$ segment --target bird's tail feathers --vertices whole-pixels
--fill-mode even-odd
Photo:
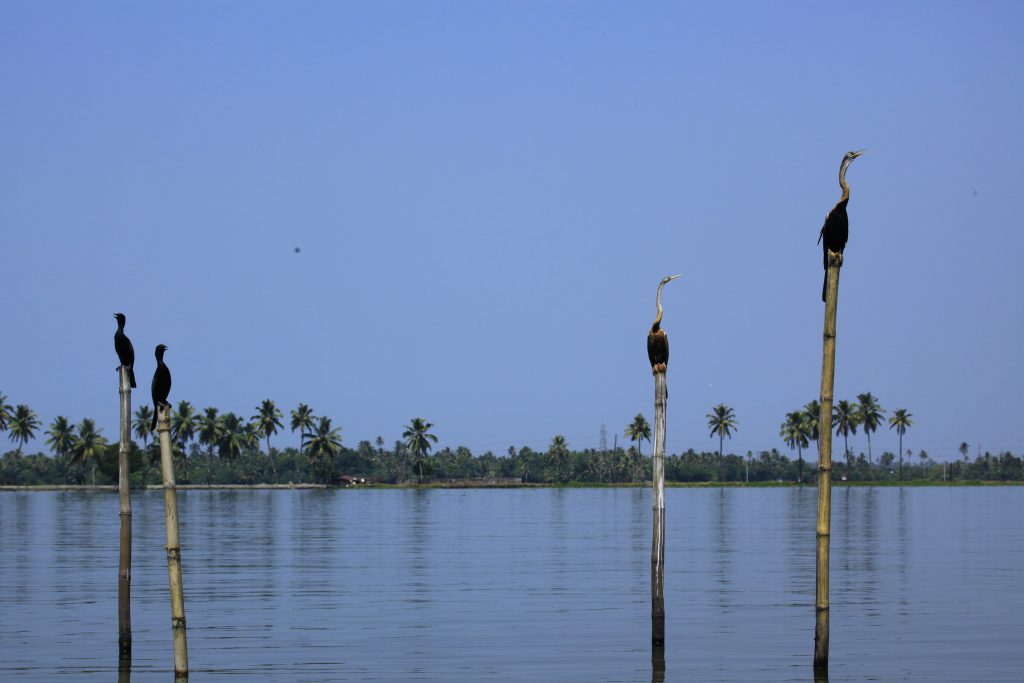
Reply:
[[[131,367],[128,368],[130,384],[131,388],[137,388],[137,386],[133,368]]]

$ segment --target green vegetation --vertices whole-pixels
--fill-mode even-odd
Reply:
[[[242,484],[339,483],[343,474],[383,484],[408,484],[410,474],[420,483],[470,483],[490,480],[563,485],[621,485],[635,482],[651,469],[651,460],[638,447],[651,428],[641,414],[631,420],[627,432],[635,443],[628,448],[573,450],[563,435],[554,436],[545,452],[510,446],[505,454],[475,454],[465,447],[433,449],[438,440],[429,421],[415,417],[403,429],[402,439],[387,450],[383,437],[344,446],[341,431],[327,416],[317,416],[303,403],[290,413],[293,431],[300,431],[301,448],[274,448],[268,439],[282,428],[282,415],[269,399],[257,406],[251,421],[210,406],[199,411],[183,400],[172,413],[172,441],[179,484]],[[27,405],[10,406],[0,393],[0,429],[16,447],[0,457],[0,485],[117,484],[117,443],[109,443],[91,418],[74,425],[66,416],[57,416],[43,432],[48,453],[22,454],[25,445],[42,429],[38,417]],[[762,485],[814,481],[804,470],[802,453],[817,437],[817,401],[786,414],[780,428],[780,441],[796,451],[793,460],[774,448],[744,455],[724,453],[724,440],[739,424],[733,409],[720,403],[707,417],[712,437],[719,436],[719,452],[688,451],[665,455],[665,474],[668,483],[749,483]],[[913,463],[902,463],[904,434],[913,423],[910,411],[900,408],[886,420],[901,438],[897,453],[885,452],[873,463],[870,456],[850,454],[834,471],[836,482],[894,484],[905,478],[926,483],[1024,480],[1024,461],[1011,453],[981,453],[971,462],[966,441],[956,447],[962,460],[938,465],[922,450]],[[150,434],[151,406],[141,406],[134,414],[130,455],[133,486],[160,481],[158,446]],[[884,411],[862,393],[857,404],[848,403],[847,418],[867,427],[865,403],[874,404],[872,424],[884,424]]]

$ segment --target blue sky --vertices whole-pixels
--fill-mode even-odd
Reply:
[[[12,403],[28,403],[46,425],[57,415],[96,418],[108,439],[116,436],[117,402],[112,312],[123,311],[138,355],[135,406],[147,400],[154,345],[165,342],[175,384],[170,398],[252,415],[259,401],[272,397],[286,414],[301,400],[342,427],[345,444],[382,435],[390,445],[413,416],[431,420],[442,444],[503,453],[509,445],[543,448],[560,432],[577,448],[597,446],[602,423],[612,440],[638,411],[651,418],[653,387],[644,346],[660,277],[684,273],[665,289],[665,327],[671,339],[668,450],[712,449],[704,415],[719,401],[734,407],[741,426],[729,446],[738,452],[784,446],[777,435],[785,413],[818,396],[821,359],[821,221],[838,197],[837,165],[847,149],[869,149],[849,171],[851,235],[840,285],[836,398],[872,391],[886,409],[904,407],[915,415],[904,446],[950,459],[961,440],[984,450],[1024,452],[1022,338],[1019,193],[1024,174],[1024,7],[1016,3],[446,3],[102,3],[6,2],[0,5],[0,167],[4,326],[0,389]],[[896,434],[886,429],[872,437],[875,453],[896,448]]]

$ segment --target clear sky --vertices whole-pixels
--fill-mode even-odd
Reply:
[[[851,168],[850,238],[840,284],[836,399],[872,391],[886,409],[905,407],[915,416],[904,445],[949,460],[962,440],[986,450],[1024,452],[1020,405],[1024,390],[1020,191],[1024,177],[1024,4],[1013,2],[830,3],[368,2],[6,2],[0,4],[0,206],[3,323],[0,392],[35,409],[45,427],[57,415],[95,418],[108,438],[116,438],[118,406],[113,312],[124,311],[137,353],[135,407],[148,400],[154,345],[164,342],[175,385],[170,398],[251,416],[260,400],[272,397],[286,415],[301,401],[340,425],[347,446],[382,435],[390,445],[413,416],[428,418],[444,445],[505,453],[509,445],[543,448],[560,432],[574,448],[596,447],[604,423],[610,444],[638,411],[652,418],[653,384],[644,346],[660,277],[684,273],[664,290],[665,326],[671,340],[668,450],[713,449],[704,417],[720,401],[734,407],[740,423],[732,451],[785,448],[777,433],[785,414],[819,395],[822,327],[820,225],[839,195],[836,170],[847,149],[869,149]],[[896,434],[884,427],[872,440],[875,453],[896,449]],[[287,432],[272,443],[298,444]],[[850,446],[867,450],[860,432]]]

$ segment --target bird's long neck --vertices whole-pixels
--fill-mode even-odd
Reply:
[[[849,187],[845,178],[846,172],[851,160],[844,158],[839,173],[839,183],[842,190],[840,201],[841,202],[849,199],[850,193]]]
[[[652,332],[657,332],[660,328],[663,312],[662,306],[660,301],[662,290],[664,283],[659,285],[656,299],[657,309],[657,315],[652,325]]]

